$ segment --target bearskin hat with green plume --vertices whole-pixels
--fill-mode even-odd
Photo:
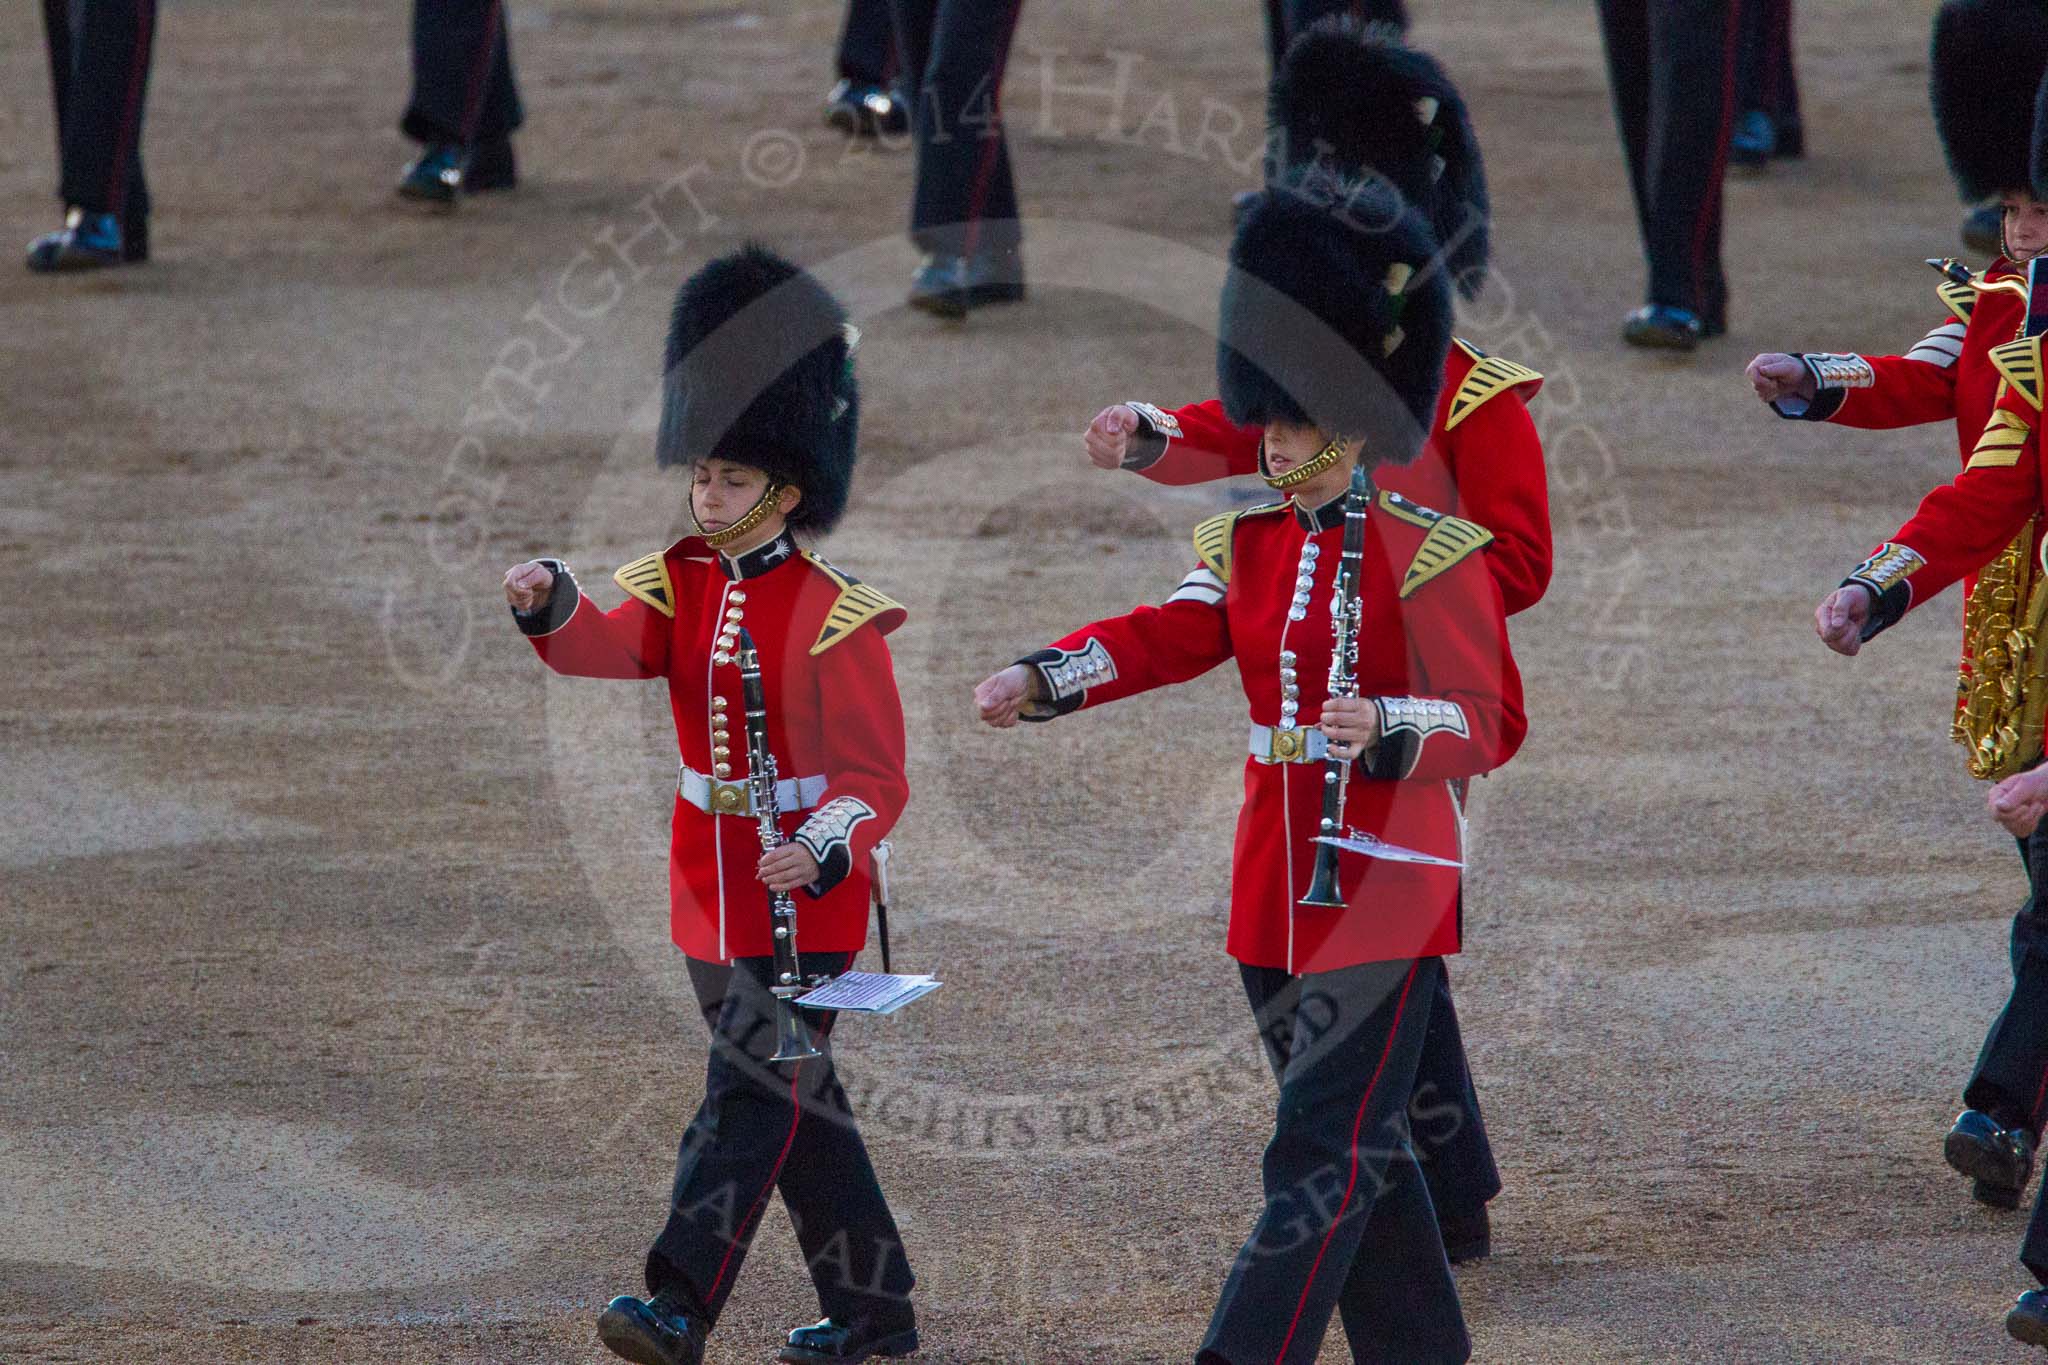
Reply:
[[[2036,102],[2048,61],[2048,5],[2039,0],[1948,0],[1935,15],[1930,52],[1930,93],[1936,127],[1961,199],[1972,204],[2014,192],[2038,194],[2039,136]]]
[[[1459,288],[1470,296],[1483,285],[1489,256],[1489,204],[1483,161],[1463,97],[1435,58],[1406,44],[1398,27],[1338,14],[1314,23],[1289,44],[1269,90],[1269,135],[1275,161],[1284,168],[1320,161],[1344,177],[1383,176],[1428,218]]]

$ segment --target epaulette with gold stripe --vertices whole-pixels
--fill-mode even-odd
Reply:
[[[1283,510],[1288,505],[1284,502],[1230,510],[1208,518],[1197,525],[1193,534],[1193,544],[1200,561],[1225,583],[1230,581],[1234,527],[1241,517]]]
[[[1454,392],[1444,423],[1445,431],[1451,430],[1490,399],[1524,384],[1541,382],[1543,377],[1539,372],[1515,362],[1488,355],[1462,339],[1454,339],[1457,348],[1474,362]]]
[[[1392,491],[1382,489],[1377,500],[1378,507],[1394,518],[1428,531],[1404,573],[1398,596],[1405,599],[1426,583],[1492,542],[1494,537],[1492,532],[1476,523],[1422,506]]]
[[[815,657],[847,637],[864,624],[891,611],[904,612],[902,605],[874,588],[845,573],[812,551],[804,550],[802,556],[837,586],[840,590],[809,653]]]
[[[1992,348],[1988,355],[1998,372],[2037,411],[2043,407],[2041,336],[2023,338]]]
[[[1937,293],[1945,307],[1960,321],[1968,323],[1980,292],[1973,282],[1959,282],[1945,278],[1937,287]]]
[[[675,614],[675,595],[664,552],[654,552],[619,568],[613,576],[615,582],[631,596],[649,605],[666,617],[673,618]]]
[[[1992,415],[1967,464],[1967,469],[2006,467],[2016,465],[2030,432],[2030,426],[2023,417],[2007,409],[1997,409]]]

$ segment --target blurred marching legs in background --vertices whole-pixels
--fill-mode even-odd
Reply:
[[[896,137],[908,131],[910,118],[907,102],[894,86],[901,73],[889,0],[849,0],[837,56],[837,82],[826,97],[825,122],[852,137]]]
[[[44,0],[43,11],[60,158],[60,197],[66,210],[63,227],[34,239],[27,252],[27,267],[36,274],[87,270],[147,260],[149,199],[140,156],[141,133],[156,21],[156,0]]]
[[[514,188],[517,168],[509,135],[523,123],[523,111],[511,63],[507,30],[509,18],[502,0],[415,0],[412,23],[412,92],[400,126],[405,135],[423,144],[422,154],[405,167],[396,190],[400,197],[439,208],[453,208],[459,195]]]
[[[1016,194],[1000,105],[1000,91],[1022,0],[892,0],[897,44],[913,106],[911,113],[917,158],[910,238],[925,257],[914,277],[908,301],[913,308],[955,321],[986,304],[1021,301],[1025,295]]]

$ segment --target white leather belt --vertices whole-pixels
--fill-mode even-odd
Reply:
[[[733,782],[707,776],[682,764],[679,775],[678,794],[685,801],[706,813],[753,817],[758,813],[754,810],[749,785],[744,781]],[[819,804],[827,785],[827,778],[820,775],[794,779],[782,779],[776,784],[775,795],[778,809],[783,812],[807,810]]]
[[[1249,734],[1249,752],[1254,759],[1262,763],[1321,762],[1327,755],[1327,737],[1320,729],[1310,728],[1287,729],[1251,724]]]

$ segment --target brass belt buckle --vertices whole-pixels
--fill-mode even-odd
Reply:
[[[1274,728],[1271,732],[1269,751],[1272,762],[1287,763],[1300,761],[1305,751],[1304,732],[1299,729]]]
[[[708,803],[710,812],[716,814],[731,815],[748,813],[748,787],[743,783],[735,783],[712,778],[710,782]]]

